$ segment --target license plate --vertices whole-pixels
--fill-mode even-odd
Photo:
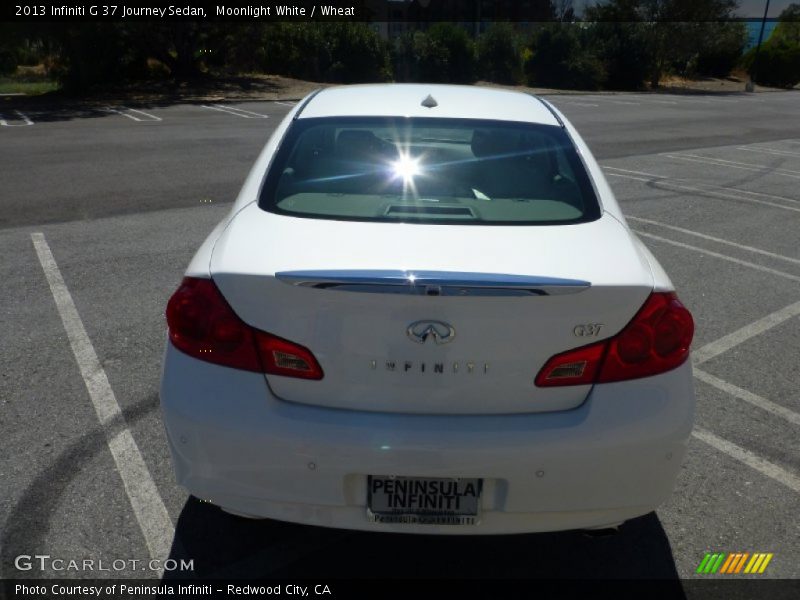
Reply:
[[[482,479],[474,478],[427,478],[380,476],[374,475],[368,477],[367,514],[371,521],[381,523],[456,525],[476,525],[479,520],[480,498],[482,487]]]

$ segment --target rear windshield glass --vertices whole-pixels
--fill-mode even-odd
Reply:
[[[311,218],[449,224],[560,224],[590,221],[599,217],[600,209],[586,172],[569,137],[561,127],[496,121],[423,118],[347,118],[300,118],[293,123],[270,168],[261,194],[260,207],[271,212]]]

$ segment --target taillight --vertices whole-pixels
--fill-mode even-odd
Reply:
[[[323,372],[313,354],[305,347],[261,331],[257,331],[257,345],[262,361],[265,373],[318,380],[323,378]]]
[[[694,323],[691,315],[672,292],[666,293],[652,293],[631,322],[615,336],[607,340],[561,353],[551,358],[540,371],[535,380],[536,385],[541,387],[592,384],[634,379],[662,373],[678,367],[687,359],[694,331]]]
[[[316,380],[322,379],[323,372],[313,354],[305,347],[251,327],[242,321],[228,304],[212,280],[187,277],[168,302],[166,314],[170,339],[174,346],[186,354],[201,360],[238,369]]]

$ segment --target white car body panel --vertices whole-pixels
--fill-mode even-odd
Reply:
[[[624,327],[651,292],[654,284],[648,263],[642,258],[624,226],[610,216],[580,225],[536,228],[346,222],[274,215],[251,203],[236,216],[215,244],[210,270],[213,279],[235,311],[249,325],[312,348],[326,375],[321,382],[275,376],[268,377],[273,391],[282,399],[323,406],[389,412],[472,414],[551,411],[574,408],[584,402],[590,386],[539,389],[531,382],[548,358],[572,347],[612,336]],[[510,298],[456,298],[352,293],[293,287],[274,279],[277,272],[323,269],[411,270],[420,269],[449,272],[494,272],[501,257],[503,273],[590,281],[591,289],[570,295]],[[414,344],[404,336],[408,324],[423,318],[450,322],[457,330],[457,342],[441,346]],[[603,324],[598,338],[582,340],[574,336],[574,327],[586,322]],[[387,360],[402,365],[393,372],[384,368]],[[439,364],[446,373],[431,374],[434,364]],[[476,372],[466,373],[467,363],[472,363]],[[460,363],[460,373],[452,373],[454,363]]]
[[[442,117],[458,119],[490,118],[505,121],[534,122],[550,125],[559,125],[553,114],[534,97],[511,91],[479,87],[469,88],[453,85],[408,84],[395,86],[388,95],[385,87],[372,85],[357,85],[329,88],[312,100],[302,112],[300,118],[309,118],[333,116],[390,116],[413,117]],[[420,101],[431,94],[439,105],[432,108],[424,107]],[[465,89],[469,89],[469,96],[465,98]]]
[[[532,415],[450,416],[381,414],[306,406],[279,400],[271,392],[262,375],[216,366],[191,358],[168,345],[161,391],[163,410],[178,482],[195,495],[239,514],[333,527],[413,533],[482,534],[512,533],[598,527],[614,524],[650,512],[669,496],[681,466],[693,420],[694,401],[690,363],[656,377],[595,386],[586,402],[574,410]],[[366,476],[372,474],[485,478],[481,522],[473,526],[401,525],[369,522],[366,512]]]

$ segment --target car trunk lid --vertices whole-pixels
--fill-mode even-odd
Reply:
[[[217,240],[210,267],[214,281],[237,314],[250,325],[302,345],[314,352],[326,376],[319,382],[274,375],[266,376],[273,392],[283,400],[327,407],[386,412],[448,414],[529,413],[571,409],[583,403],[592,386],[540,388],[533,384],[538,371],[552,355],[612,336],[626,325],[652,291],[652,275],[626,227],[608,215],[587,224],[548,226],[473,226],[350,222],[281,216],[263,211],[254,204],[242,210]]]

